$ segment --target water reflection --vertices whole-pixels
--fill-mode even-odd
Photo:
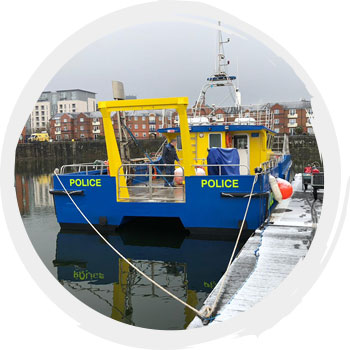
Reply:
[[[20,174],[16,174],[15,179],[15,185],[17,200],[19,208],[21,215],[28,214],[30,213],[30,207],[53,207],[54,205],[52,196],[49,191],[51,184],[51,175],[44,174],[30,177]]]
[[[49,270],[62,285],[76,297],[95,310],[118,321],[137,326],[155,329],[185,329],[195,316],[193,312],[161,291],[131,268],[95,233],[58,232],[59,228],[54,211],[53,197],[48,193],[51,186],[52,176],[48,173],[33,175],[18,172],[15,177],[15,184],[18,204],[27,233],[38,255]],[[233,241],[195,239],[189,236],[174,223],[150,220],[148,224],[130,223],[121,228],[118,233],[106,236],[110,243],[145,273],[174,294],[194,307],[199,309],[222,275],[225,269],[234,245]]]
[[[94,309],[116,320],[137,326],[156,329],[184,329],[194,317],[194,313],[156,287],[134,270],[124,261],[96,234],[72,233],[58,233],[57,238],[56,257],[53,263],[57,270],[57,278],[72,294]],[[133,236],[133,232],[106,236],[109,242],[142,271],[168,290],[194,307],[200,308],[205,299],[215,286],[225,269],[233,247],[233,242],[209,240],[196,240],[185,237],[179,247],[178,242],[173,245],[174,239],[163,230],[163,242],[168,242],[166,246],[152,245],[144,245],[145,238],[138,244]]]

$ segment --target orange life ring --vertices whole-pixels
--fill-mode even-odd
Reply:
[[[105,162],[104,160],[104,165],[107,165],[107,172],[109,176],[110,174],[109,162],[107,159]]]
[[[155,180],[157,177],[157,171],[156,167],[152,167],[153,171],[151,172],[153,173],[152,180]]]
[[[232,139],[229,132],[227,132],[226,135],[226,148],[232,148]]]

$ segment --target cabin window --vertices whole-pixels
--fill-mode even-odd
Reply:
[[[239,149],[248,149],[248,136],[246,135],[234,135],[233,140],[234,138],[234,148]]]
[[[175,147],[179,150],[182,150],[181,136],[179,134],[176,138],[177,142],[177,147]]]
[[[209,148],[217,147],[221,147],[221,134],[209,134]]]

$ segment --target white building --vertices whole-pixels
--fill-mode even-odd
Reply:
[[[30,133],[49,129],[49,119],[58,113],[75,113],[96,112],[96,93],[79,89],[73,89],[71,90],[59,90],[55,92],[47,91],[42,92],[30,115]]]

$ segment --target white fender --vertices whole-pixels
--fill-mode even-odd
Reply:
[[[275,177],[271,175],[269,175],[269,183],[275,199],[280,203],[282,202],[282,195],[278,185],[277,181]]]

